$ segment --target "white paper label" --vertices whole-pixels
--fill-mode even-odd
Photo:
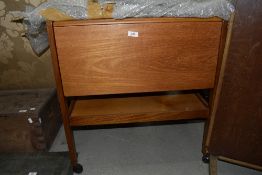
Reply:
[[[31,111],[36,110],[36,109],[37,108],[34,107],[30,108]]]
[[[128,31],[128,36],[131,37],[138,37],[139,35],[139,33],[134,31]]]
[[[37,172],[29,172],[28,175],[37,175]]]
[[[24,113],[28,111],[23,109],[18,111],[20,113]]]
[[[30,124],[34,122],[33,121],[29,116],[28,121]]]

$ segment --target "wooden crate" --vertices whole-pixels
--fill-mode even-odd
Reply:
[[[55,89],[40,89],[36,90],[2,91],[0,93],[0,152],[23,152],[44,151],[49,149],[61,125],[61,121],[59,104],[57,98]]]

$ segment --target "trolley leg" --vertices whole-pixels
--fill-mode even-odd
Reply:
[[[69,153],[74,172],[79,173],[81,173],[83,169],[81,165],[77,163],[77,155],[74,140],[72,128],[71,129],[69,118],[70,112],[66,97],[64,95],[62,81],[60,71],[56,49],[55,38],[53,23],[54,22],[48,21],[47,23],[47,27],[49,42],[52,57],[53,69],[55,77],[57,90],[57,94],[60,106],[64,128],[68,146]]]
[[[64,123],[63,121],[64,125],[64,128],[67,142],[68,146],[69,154],[71,162],[73,169],[74,172],[76,173],[80,173],[84,170],[83,169],[82,165],[78,163],[77,158],[77,154],[74,140],[73,131],[69,124],[69,118],[67,117],[63,117]]]
[[[84,170],[83,169],[82,165],[78,163],[77,158],[77,154],[74,139],[73,131],[70,125],[69,117],[70,115],[70,111],[66,105],[65,99],[62,99],[61,108],[63,124],[64,124],[64,129],[67,142],[69,154],[71,162],[72,168],[73,166],[73,171],[76,173],[80,173]]]

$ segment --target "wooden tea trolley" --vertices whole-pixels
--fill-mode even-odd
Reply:
[[[147,92],[161,92],[206,89],[215,90],[222,56],[227,25],[224,21],[218,18],[201,19],[197,18],[132,18],[121,20],[112,19],[47,22],[54,71],[63,118],[64,125],[71,161],[75,172],[81,173],[83,167],[78,163],[72,128],[74,126],[117,124],[188,119],[209,118],[209,113],[212,103],[208,104],[198,95],[193,93],[138,96],[123,95],[110,98],[106,96],[101,97],[100,95],[117,94],[129,94]]]

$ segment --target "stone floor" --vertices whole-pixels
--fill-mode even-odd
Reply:
[[[79,130],[74,131],[77,150],[79,153],[79,161],[84,167],[83,175],[208,175],[208,164],[203,163],[201,160],[202,155],[201,152],[202,137],[203,131],[203,122],[194,122],[192,123],[179,123],[163,125],[143,126],[130,127],[106,128]],[[218,175],[262,175],[262,172],[257,171],[219,161],[218,166]],[[63,151],[67,149],[67,147],[63,129],[61,129],[50,151]]]

